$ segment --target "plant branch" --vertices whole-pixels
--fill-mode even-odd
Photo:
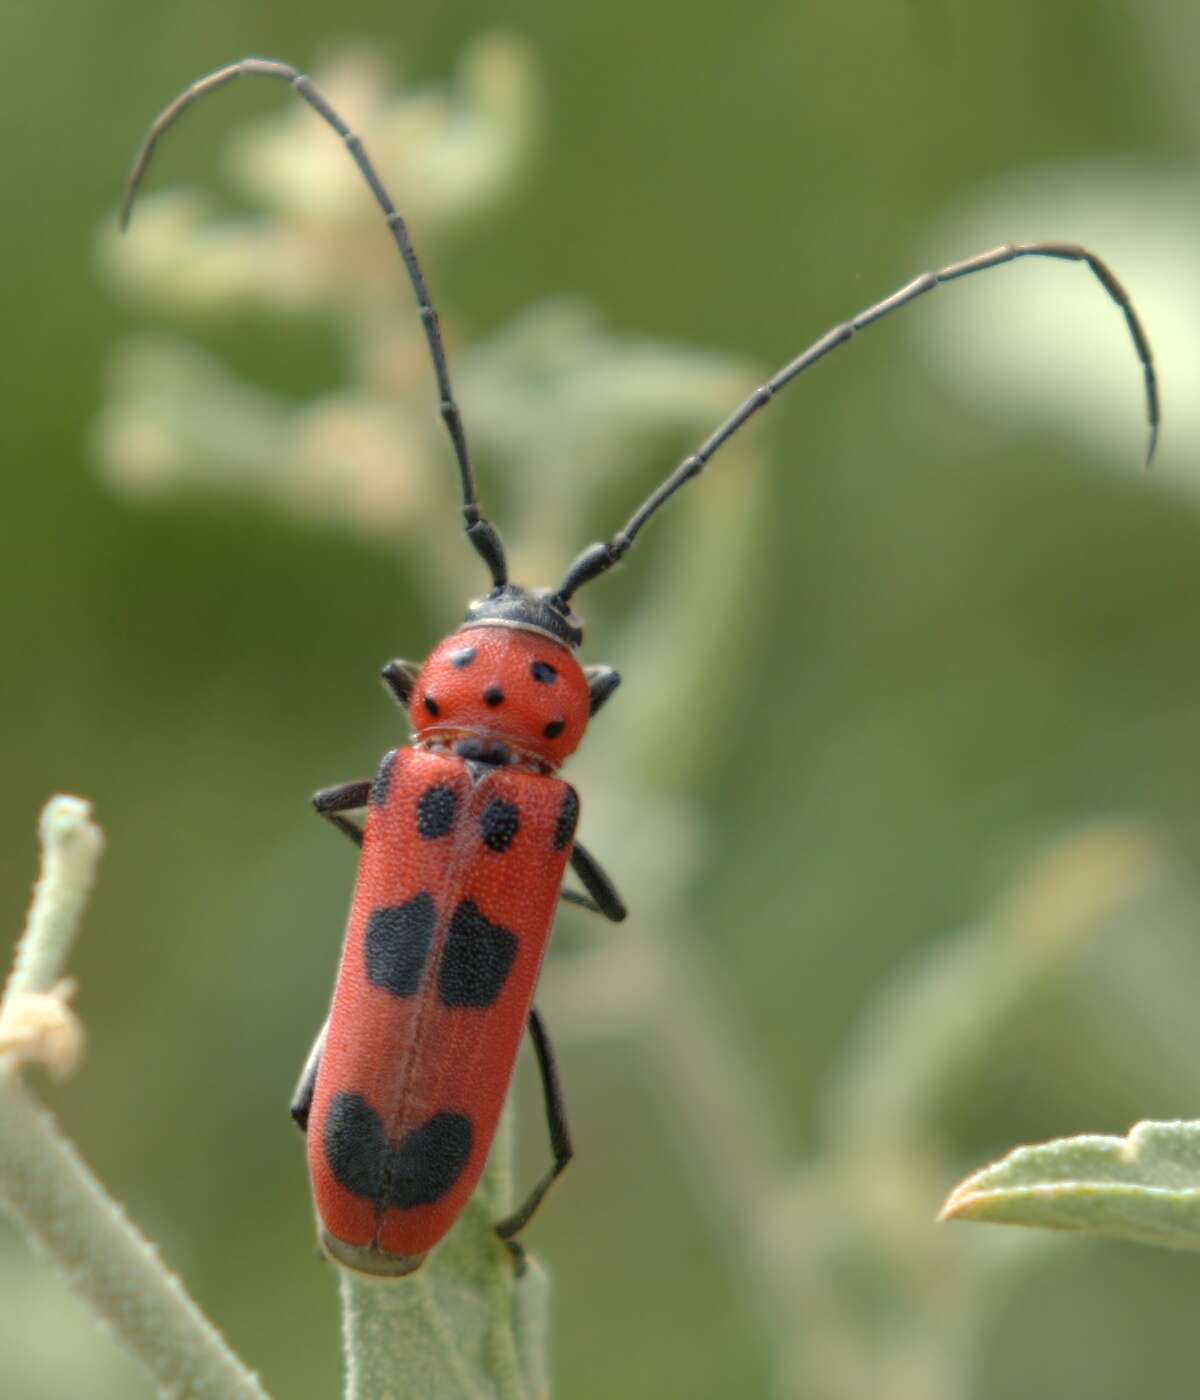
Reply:
[[[233,1353],[184,1288],[100,1184],[48,1112],[35,1103],[20,1080],[19,1067],[32,1059],[46,1059],[45,1039],[27,1033],[32,1007],[60,1034],[72,1025],[60,978],[87,901],[104,838],[91,818],[90,803],[59,795],[46,804],[40,825],[44,861],[27,923],[0,1009],[0,1205],[20,1223],[32,1242],[45,1252],[97,1317],[149,1370],[162,1394],[177,1397],[218,1397],[222,1400],[265,1400],[265,1390]],[[76,1055],[83,1040],[73,1037]]]

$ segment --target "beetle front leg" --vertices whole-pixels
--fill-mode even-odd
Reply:
[[[418,680],[421,668],[419,664],[401,659],[396,659],[387,663],[381,670],[381,677],[397,704],[406,711],[410,703],[412,692]]]

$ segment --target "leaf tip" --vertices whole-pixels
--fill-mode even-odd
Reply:
[[[974,1178],[969,1178],[953,1189],[936,1216],[936,1224],[970,1219],[974,1217],[985,1194],[978,1191],[972,1185]]]

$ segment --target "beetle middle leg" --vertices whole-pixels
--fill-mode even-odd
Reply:
[[[314,809],[361,848],[363,841],[363,830],[360,824],[341,814],[367,807],[373,782],[369,779],[350,782],[319,790],[311,799]]]
[[[602,914],[612,922],[621,922],[626,918],[627,912],[626,906],[611,879],[591,854],[576,841],[572,848],[570,859],[571,866],[587,892],[586,897],[574,891],[562,891],[562,897],[573,903]]]

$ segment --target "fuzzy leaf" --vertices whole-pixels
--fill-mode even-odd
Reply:
[[[969,1177],[954,1190],[942,1211],[941,1219],[959,1219],[1077,1231],[1179,1249],[1200,1249],[1200,1122],[1141,1122],[1125,1137],[1085,1135],[1017,1149],[999,1162]]]

